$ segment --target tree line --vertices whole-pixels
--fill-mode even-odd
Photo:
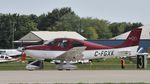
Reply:
[[[128,22],[119,22],[121,23],[116,22],[112,23],[106,20],[96,18],[86,17],[83,18],[78,16],[70,7],[65,7],[59,9],[57,8],[46,14],[42,14],[38,16],[34,14],[28,15],[12,14],[4,14],[0,13],[0,48],[12,48],[13,46],[13,45],[12,41],[17,40],[18,40],[25,35],[31,31],[75,31],[82,35],[88,39],[107,39],[115,36],[128,31],[132,29],[132,28],[136,28],[143,25],[139,22],[132,23]]]

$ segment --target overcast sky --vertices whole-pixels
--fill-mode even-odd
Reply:
[[[34,14],[39,15],[44,13],[51,12],[54,8],[71,7],[74,12],[81,17],[89,17],[103,19],[107,20],[111,22],[141,22],[144,24],[149,24],[150,22],[150,0],[0,0],[0,13],[9,13],[13,14],[14,13],[25,14],[29,15],[30,14]]]

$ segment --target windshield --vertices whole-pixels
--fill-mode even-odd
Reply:
[[[7,52],[5,51],[0,51],[0,54],[5,54]]]
[[[43,44],[43,45],[47,45],[55,40],[47,40],[49,41],[45,41]]]

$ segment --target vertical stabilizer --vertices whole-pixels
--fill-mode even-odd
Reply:
[[[116,46],[116,48],[127,47],[134,46],[138,46],[139,44],[141,33],[142,29],[140,28],[134,28],[130,33],[125,41],[120,45]]]

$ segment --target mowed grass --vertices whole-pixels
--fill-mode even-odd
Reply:
[[[120,60],[115,58],[110,58],[112,59],[108,59],[94,62],[90,64],[77,64],[79,70],[122,70],[120,62]],[[137,70],[137,65],[135,61],[136,60],[129,61],[131,60],[126,60],[125,69],[126,70]],[[146,70],[150,70],[150,64],[148,64]]]
[[[94,84],[150,84],[148,83],[91,83]],[[74,84],[92,84],[90,83],[71,83]],[[71,84],[69,83],[53,83],[56,84]]]
[[[76,70],[121,70],[120,60],[117,58],[110,58],[108,59],[104,59],[106,60],[102,59],[95,60],[91,63],[87,64],[74,64],[79,68]],[[27,61],[25,62],[15,62],[1,63],[0,66],[0,70],[25,70],[26,64],[27,66]],[[126,70],[134,70],[138,69],[136,67],[136,62],[137,61],[133,60],[126,59],[125,71]],[[44,70],[56,70],[56,66],[55,64],[51,64],[50,62],[44,62]],[[150,70],[150,66],[149,61],[146,69],[146,70]]]
[[[149,83],[92,83],[92,84],[149,84]],[[91,83],[73,83],[73,84],[91,84]],[[66,83],[55,83],[55,84],[66,84]],[[68,83],[67,84],[68,84]]]

